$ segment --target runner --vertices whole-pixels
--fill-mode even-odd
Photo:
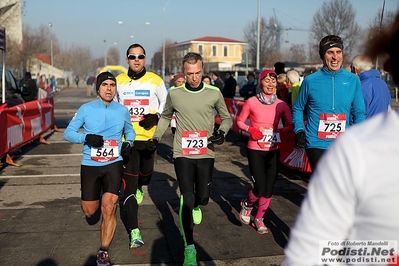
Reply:
[[[97,78],[96,89],[98,96],[97,100],[84,104],[80,107],[72,120],[69,124],[64,133],[64,137],[67,141],[78,144],[84,143],[81,165],[81,206],[89,224],[92,224],[93,216],[99,208],[101,196],[101,204],[102,220],[100,229],[101,239],[101,245],[97,255],[97,266],[103,266],[110,265],[108,253],[108,248],[113,238],[116,227],[116,212],[119,193],[121,185],[123,169],[121,154],[126,156],[130,154],[133,141],[135,137],[135,133],[131,126],[129,114],[125,107],[113,100],[116,94],[116,78],[110,73],[104,72],[99,74]],[[124,133],[126,142],[122,143],[122,133]],[[78,132],[82,126],[84,132]]]
[[[254,186],[249,192],[247,198],[241,201],[241,210],[239,215],[240,219],[243,224],[250,224],[251,220],[251,212],[255,203],[258,202],[258,209],[252,224],[260,235],[268,233],[268,229],[264,224],[264,215],[271,201],[272,197],[273,188],[279,172],[280,156],[280,130],[278,126],[282,117],[288,127],[292,127],[292,118],[289,106],[283,101],[277,98],[275,93],[277,84],[277,76],[275,72],[271,70],[265,70],[261,72],[258,83],[262,91],[255,95],[255,97],[248,98],[244,104],[242,110],[237,118],[237,126],[241,129],[247,131],[250,135],[247,153],[249,167]],[[249,116],[251,125],[249,126],[245,123]]]
[[[128,47],[126,54],[126,62],[129,66],[128,73],[123,73],[117,76],[118,88],[118,101],[124,105],[129,109],[131,122],[136,133],[132,153],[128,156],[124,157],[124,171],[123,175],[124,193],[124,199],[123,203],[127,216],[129,231],[129,249],[141,247],[144,243],[138,225],[138,205],[142,203],[144,196],[142,186],[149,185],[153,173],[155,150],[147,149],[147,141],[153,137],[160,114],[164,107],[166,99],[167,91],[163,81],[159,76],[151,72],[147,72],[144,66],[146,62],[146,53],[144,48],[139,44],[133,44]]]
[[[148,143],[150,149],[155,148],[168,126],[174,112],[176,116],[176,132],[173,141],[173,149],[174,165],[180,191],[180,200],[179,219],[185,247],[184,256],[184,265],[197,265],[196,256],[196,251],[193,236],[193,224],[200,224],[202,220],[202,212],[199,205],[207,205],[209,200],[214,162],[214,144],[221,145],[224,141],[225,134],[231,126],[231,118],[226,107],[224,99],[219,89],[204,83],[201,80],[203,72],[203,60],[200,54],[190,52],[183,58],[183,71],[186,77],[186,82],[183,86],[172,88],[167,97],[166,105],[153,138]],[[214,112],[216,108],[221,118],[221,124],[218,131],[214,133]]]

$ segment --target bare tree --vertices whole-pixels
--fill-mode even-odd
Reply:
[[[292,44],[289,50],[289,61],[291,61],[295,62],[302,63],[307,61],[307,58],[306,53],[304,47],[306,46],[303,44]]]
[[[324,2],[321,8],[317,10],[313,18],[309,43],[312,52],[309,57],[312,60],[320,59],[318,55],[318,44],[322,38],[328,35],[337,35],[341,37],[344,43],[344,52],[346,56],[344,58],[345,61],[350,61],[352,57],[353,52],[357,45],[362,34],[360,26],[355,21],[356,13],[349,0],[332,0],[328,2]]]
[[[276,60],[277,56],[277,38],[276,40],[277,33],[276,29],[280,29],[281,25],[278,24],[272,16],[268,22],[262,16],[260,24],[260,38],[259,36],[260,44],[260,57],[259,59],[260,67],[272,66]],[[244,29],[244,39],[248,44],[248,52],[251,57],[253,62],[257,61],[256,60],[257,52],[257,20],[248,23]]]
[[[108,50],[107,54],[106,52],[107,58],[107,64],[110,65],[118,65],[120,61],[120,55],[119,50],[115,47],[110,47]]]

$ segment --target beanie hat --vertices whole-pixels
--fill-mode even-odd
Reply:
[[[259,85],[263,84],[261,82],[266,76],[270,74],[275,76],[276,78],[277,76],[277,74],[272,70],[264,70],[260,73],[259,77],[258,82]]]
[[[178,73],[174,75],[173,80],[174,81],[175,81],[180,78],[185,78],[185,74],[183,73]]]
[[[108,72],[103,72],[99,74],[96,79],[96,91],[98,91],[101,84],[106,80],[112,80],[116,82],[116,79],[112,73]]]

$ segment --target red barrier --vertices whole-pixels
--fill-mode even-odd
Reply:
[[[51,128],[54,124],[54,101],[52,97],[28,102],[0,110],[0,158],[7,156],[9,152],[20,147],[29,142],[39,137],[43,133]]]
[[[280,151],[281,155],[280,160],[281,163],[290,168],[306,172],[312,172],[304,149],[299,149],[295,147],[294,138],[294,132],[292,127],[291,130],[287,131],[281,132],[280,136],[281,140]],[[241,112],[244,101],[229,98],[225,98],[225,102],[233,122],[232,125],[231,130],[242,135],[249,136],[247,132],[242,130],[237,126],[236,122],[236,118],[239,114]],[[215,118],[215,123],[220,124],[220,117],[217,115]],[[246,124],[250,125],[249,119],[247,119]]]

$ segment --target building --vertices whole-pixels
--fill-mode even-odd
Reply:
[[[220,37],[205,36],[203,37],[169,45],[166,47],[167,55],[167,69],[173,74],[180,71],[182,59],[187,52],[195,52],[202,55],[204,62],[204,69],[205,73],[209,73],[213,71],[235,71],[235,65],[242,63],[242,57],[245,52],[246,42]]]
[[[0,0],[0,25],[6,29],[6,41],[11,40],[15,41],[20,44],[22,43],[22,13],[21,0]],[[7,50],[7,45],[6,48]]]

